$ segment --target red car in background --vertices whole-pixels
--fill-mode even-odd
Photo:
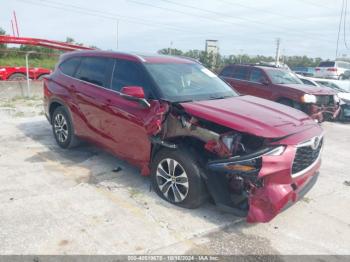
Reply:
[[[102,147],[139,168],[143,176],[150,176],[154,191],[166,201],[185,208],[196,208],[211,197],[218,206],[224,210],[240,216],[246,216],[248,222],[267,222],[288,206],[303,196],[316,182],[321,162],[321,151],[323,144],[323,131],[317,123],[301,111],[263,99],[251,96],[241,96],[213,73],[195,61],[182,58],[156,55],[150,56],[98,51],[70,52],[62,56],[56,69],[50,76],[44,79],[44,101],[45,113],[51,125],[57,144],[63,148],[70,148],[77,145],[79,139],[88,140]]]
[[[26,79],[26,67],[18,67],[4,66],[0,66],[0,80],[22,80]],[[33,80],[42,80],[43,78],[44,77],[49,75],[52,71],[48,69],[42,68],[29,68],[29,77]]]
[[[340,101],[336,92],[328,88],[317,88],[306,85],[291,71],[279,68],[269,66],[247,65],[234,65],[227,66],[220,72],[219,76],[241,94],[251,95],[278,102],[285,105],[301,110],[319,122],[336,118],[340,112]]]

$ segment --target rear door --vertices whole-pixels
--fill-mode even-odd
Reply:
[[[106,135],[103,129],[102,123],[105,116],[104,111],[108,101],[108,88],[110,85],[110,79],[113,68],[113,59],[102,57],[92,57],[82,57],[80,65],[75,75],[77,80],[74,86],[76,102],[83,122],[87,128],[84,129],[82,135],[91,139],[100,144],[108,144],[108,139],[106,139]]]
[[[224,80],[229,83],[232,87],[240,93],[243,94],[249,94],[249,84],[247,81],[249,67],[243,66],[232,66],[228,72],[227,71],[227,76],[224,77]],[[226,72],[223,71],[223,73],[226,73]]]

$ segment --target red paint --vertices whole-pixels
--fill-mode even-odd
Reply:
[[[82,50],[94,50],[94,48],[91,48],[62,42],[43,39],[33,38],[21,37],[17,37],[1,35],[0,38],[0,44],[14,44],[27,45],[40,46],[54,49],[67,51]]]
[[[10,78],[12,74],[19,73],[25,76],[26,78],[26,67],[14,67],[4,66],[0,66],[0,80],[9,80],[9,76]],[[29,77],[34,80],[36,80],[41,76],[50,74],[52,71],[48,69],[42,68],[29,68]]]
[[[142,99],[146,97],[145,96],[143,88],[138,86],[126,86],[121,89],[121,93],[134,97]]]
[[[288,108],[279,104],[272,103],[267,100],[251,96],[242,96],[219,100],[200,101],[189,103],[182,103],[182,105],[189,114],[211,121],[238,131],[268,138],[282,137],[288,135],[292,132],[299,132],[308,128],[309,125],[313,126],[315,122],[299,110]]]
[[[336,95],[336,92],[328,88],[315,87],[301,84],[274,84],[269,76],[266,72],[266,70],[271,69],[263,66],[259,66],[241,65],[237,66],[233,65],[229,65],[223,69],[219,75],[221,75],[226,68],[240,68],[244,67],[250,69],[252,68],[261,70],[263,78],[266,82],[264,84],[245,80],[241,80],[226,76],[220,76],[224,80],[240,93],[246,95],[251,95],[274,101],[279,101],[282,99],[287,99],[290,101],[294,101],[302,106],[301,110],[308,114],[314,119],[323,121],[323,114],[329,111],[331,116],[336,117],[339,113],[339,105],[328,106],[325,111],[325,107],[314,104],[303,104],[302,100],[303,94],[318,95]],[[310,110],[312,106],[314,110]],[[315,114],[314,108],[317,112]]]
[[[277,215],[290,201],[297,201],[298,193],[319,168],[320,161],[311,170],[296,179],[291,177],[291,169],[296,150],[296,145],[309,139],[321,135],[323,129],[310,118],[300,111],[256,97],[248,96],[242,96],[223,99],[183,103],[180,104],[188,114],[232,129],[237,131],[262,137],[269,141],[276,138],[282,139],[270,144],[285,145],[287,149],[279,156],[263,156],[261,169],[259,175],[263,180],[263,187],[253,189],[249,201],[250,207],[247,219],[250,222],[267,222]],[[50,105],[54,102],[59,102],[67,108],[73,121],[75,134],[102,147],[139,168],[142,175],[149,175],[149,168],[151,161],[151,146],[150,136],[159,134],[170,107],[170,103],[156,99],[148,100],[150,107],[142,107],[139,103],[126,99],[123,93],[140,98],[144,97],[143,90],[136,86],[128,86],[123,88],[120,93],[64,75],[58,68],[51,76],[44,80],[44,102],[46,115],[50,119]],[[89,52],[73,52],[62,56],[61,61],[74,56],[99,56],[122,59],[141,63],[160,62],[158,61],[180,63],[183,59],[156,56],[152,57],[142,57],[130,54],[95,51]],[[215,143],[209,141],[206,146],[210,151],[220,151]],[[296,190],[292,189],[292,184],[297,186]],[[189,60],[185,63],[194,63]]]

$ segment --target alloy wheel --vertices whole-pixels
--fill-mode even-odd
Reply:
[[[157,166],[156,179],[158,187],[164,196],[168,201],[177,203],[181,202],[185,199],[187,195],[189,190],[189,186],[188,177],[184,169],[179,162],[175,160],[170,158],[166,158],[161,161]]]
[[[68,137],[68,127],[66,119],[63,114],[60,114],[60,113],[56,115],[54,119],[54,131],[57,138],[60,143],[63,143],[67,141]]]

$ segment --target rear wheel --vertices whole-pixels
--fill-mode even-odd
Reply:
[[[25,75],[21,73],[15,73],[11,75],[10,75],[8,79],[12,81],[19,81],[24,80],[26,79],[26,75]]]
[[[61,107],[56,108],[53,114],[52,115],[52,127],[54,136],[58,145],[62,148],[70,148],[74,147],[79,144],[77,143],[79,142],[77,137],[75,136],[74,131],[73,125],[68,114],[66,110],[63,106],[59,106]]]
[[[44,79],[43,78],[49,75],[50,74],[43,74],[41,75],[36,79],[40,81]]]
[[[169,202],[176,205],[187,208],[196,208],[203,204],[207,198],[208,194],[203,180],[200,173],[201,169],[194,158],[193,154],[189,153],[188,150],[180,148],[176,150],[164,148],[159,151],[152,162],[151,175],[152,184],[154,189],[159,196]]]
[[[341,80],[345,80],[346,79],[344,75],[345,74],[341,74],[338,79]]]

